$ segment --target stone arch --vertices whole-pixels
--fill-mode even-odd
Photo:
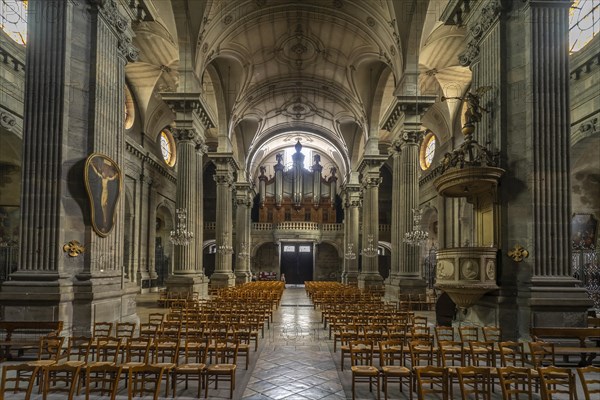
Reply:
[[[173,265],[174,247],[170,240],[170,231],[175,227],[174,215],[171,209],[164,203],[162,203],[157,206],[155,227],[156,231],[155,236],[155,263],[154,263],[157,276],[157,284],[159,287],[164,285],[168,276],[173,273]]]

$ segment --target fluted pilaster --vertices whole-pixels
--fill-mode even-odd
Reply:
[[[360,192],[360,186],[357,184],[346,184],[342,191],[344,198],[345,217],[344,222],[344,258],[342,276],[343,283],[350,284],[357,284],[358,274],[358,265],[360,254],[359,229],[360,223],[360,211],[361,207]],[[354,259],[346,258],[346,254],[349,249],[349,244],[354,255]]]
[[[235,187],[236,217],[236,253],[235,268],[236,284],[248,283],[251,279],[250,261],[251,247],[251,222],[250,213],[252,205],[252,190],[249,182],[236,182]]]

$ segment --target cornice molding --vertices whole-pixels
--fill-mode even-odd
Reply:
[[[156,156],[151,153],[146,151],[140,146],[126,139],[126,151],[131,154],[135,157],[147,163],[150,167],[161,175],[165,177],[170,181],[176,184],[177,182],[177,178],[174,170],[167,169],[160,160],[157,159]]]

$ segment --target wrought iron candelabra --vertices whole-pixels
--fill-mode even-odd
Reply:
[[[374,244],[374,235],[372,234],[368,234],[367,239],[367,247],[363,248],[362,253],[365,257],[371,258],[376,257],[378,254],[377,248]]]
[[[344,258],[348,260],[352,260],[356,259],[356,254],[354,251],[353,247],[354,247],[353,243],[348,243],[346,253],[344,254]]]
[[[222,254],[231,254],[233,253],[233,249],[228,240],[227,232],[224,232],[222,235],[221,243],[218,247],[217,249],[217,253]]]
[[[412,231],[406,232],[403,242],[413,246],[419,246],[428,239],[428,232],[424,231],[420,229],[422,214],[422,209],[412,209],[413,215],[413,227]]]
[[[238,253],[238,257],[240,260],[244,260],[248,258],[249,258],[250,254],[248,250],[248,244],[245,242],[241,242],[240,247],[240,249]]]
[[[170,240],[174,245],[185,246],[189,245],[194,236],[193,232],[187,230],[187,209],[183,208],[176,209],[177,221],[175,229],[170,232]]]

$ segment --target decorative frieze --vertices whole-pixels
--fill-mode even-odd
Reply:
[[[465,67],[471,65],[479,56],[480,51],[479,46],[480,41],[484,35],[498,19],[503,8],[500,0],[487,0],[485,6],[483,6],[475,24],[469,28],[469,37],[465,51],[458,56],[460,65]]]

